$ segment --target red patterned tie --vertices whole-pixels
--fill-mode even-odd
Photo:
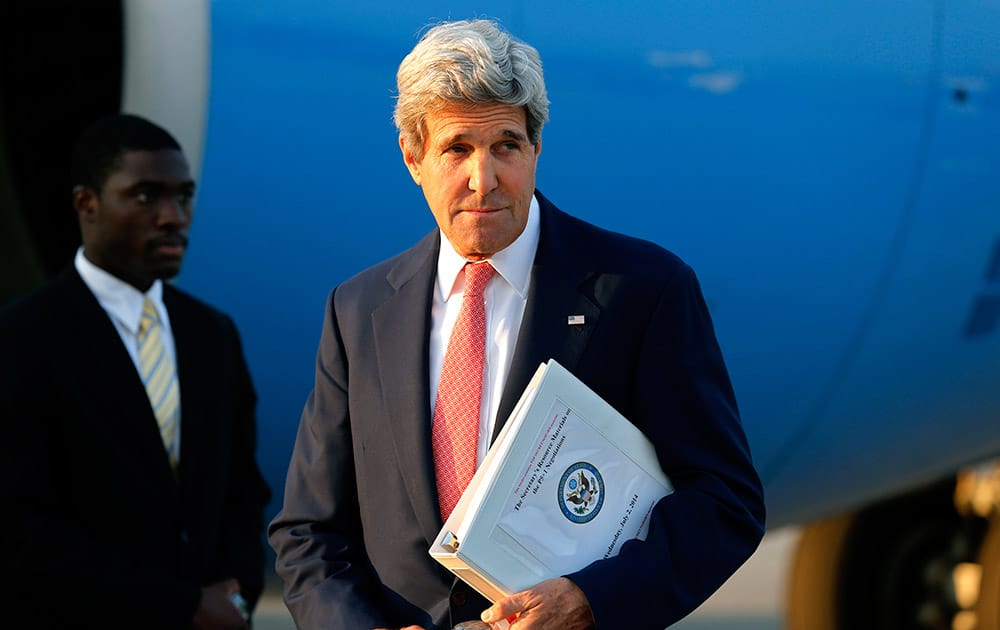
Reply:
[[[489,263],[465,264],[465,288],[460,312],[450,337],[442,368],[435,407],[432,431],[433,450],[440,509],[443,521],[447,519],[473,476],[476,466],[485,355],[486,321],[483,293],[495,270]]]

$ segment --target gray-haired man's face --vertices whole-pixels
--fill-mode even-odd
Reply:
[[[423,156],[414,155],[401,137],[400,142],[405,162],[415,182],[422,187],[426,199],[439,226],[458,253],[469,260],[486,259],[511,244],[524,230],[535,185],[535,172],[542,143],[533,146],[528,140],[525,111],[522,107],[503,104],[465,105],[454,104],[433,112],[426,117],[426,133]]]

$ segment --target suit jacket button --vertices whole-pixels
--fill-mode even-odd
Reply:
[[[452,605],[460,607],[465,605],[467,601],[467,593],[463,590],[455,590],[451,595],[451,601]]]

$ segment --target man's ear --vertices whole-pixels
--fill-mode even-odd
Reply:
[[[99,203],[98,193],[88,186],[80,185],[76,185],[72,191],[72,195],[73,205],[77,213],[80,220],[84,222],[93,223],[96,219]]]
[[[407,147],[405,138],[401,135],[399,138],[399,143],[403,158],[405,164],[410,173],[412,178],[417,185],[421,185],[420,172],[420,163],[416,158],[412,151]]]

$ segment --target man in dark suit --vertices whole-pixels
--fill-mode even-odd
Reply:
[[[535,189],[535,171],[548,107],[539,57],[534,49],[482,20],[442,24],[428,31],[399,67],[396,117],[404,163],[423,192],[439,228],[406,251],[342,283],[330,295],[318,353],[315,386],[305,407],[288,473],[282,512],[271,522],[270,534],[288,605],[300,628],[441,628],[479,617],[496,625],[516,614],[517,629],[664,628],[693,610],[728,578],[756,548],[765,530],[762,491],[740,423],[731,385],[695,275],[680,259],[652,243],[608,232],[565,214]],[[457,438],[438,439],[439,427],[451,424],[453,400],[450,371],[452,345],[466,346],[465,292],[485,311],[485,347],[470,355],[477,374],[464,389],[479,405],[472,423],[478,442],[467,448],[478,464],[540,362],[554,357],[622,413],[650,439],[676,491],[656,504],[647,537],[623,544],[620,553],[503,599],[492,606],[434,562],[427,553],[451,507],[445,497],[461,466]]]
[[[194,185],[179,145],[165,130],[135,115],[114,115],[97,122],[81,135],[73,158],[73,198],[84,242],[71,266],[51,282],[5,309],[0,317],[0,499],[4,512],[0,529],[5,543],[0,602],[4,622],[18,628],[247,628],[246,608],[252,609],[263,587],[263,510],[270,495],[255,463],[255,395],[237,331],[229,317],[162,281],[177,275],[186,249]]]

